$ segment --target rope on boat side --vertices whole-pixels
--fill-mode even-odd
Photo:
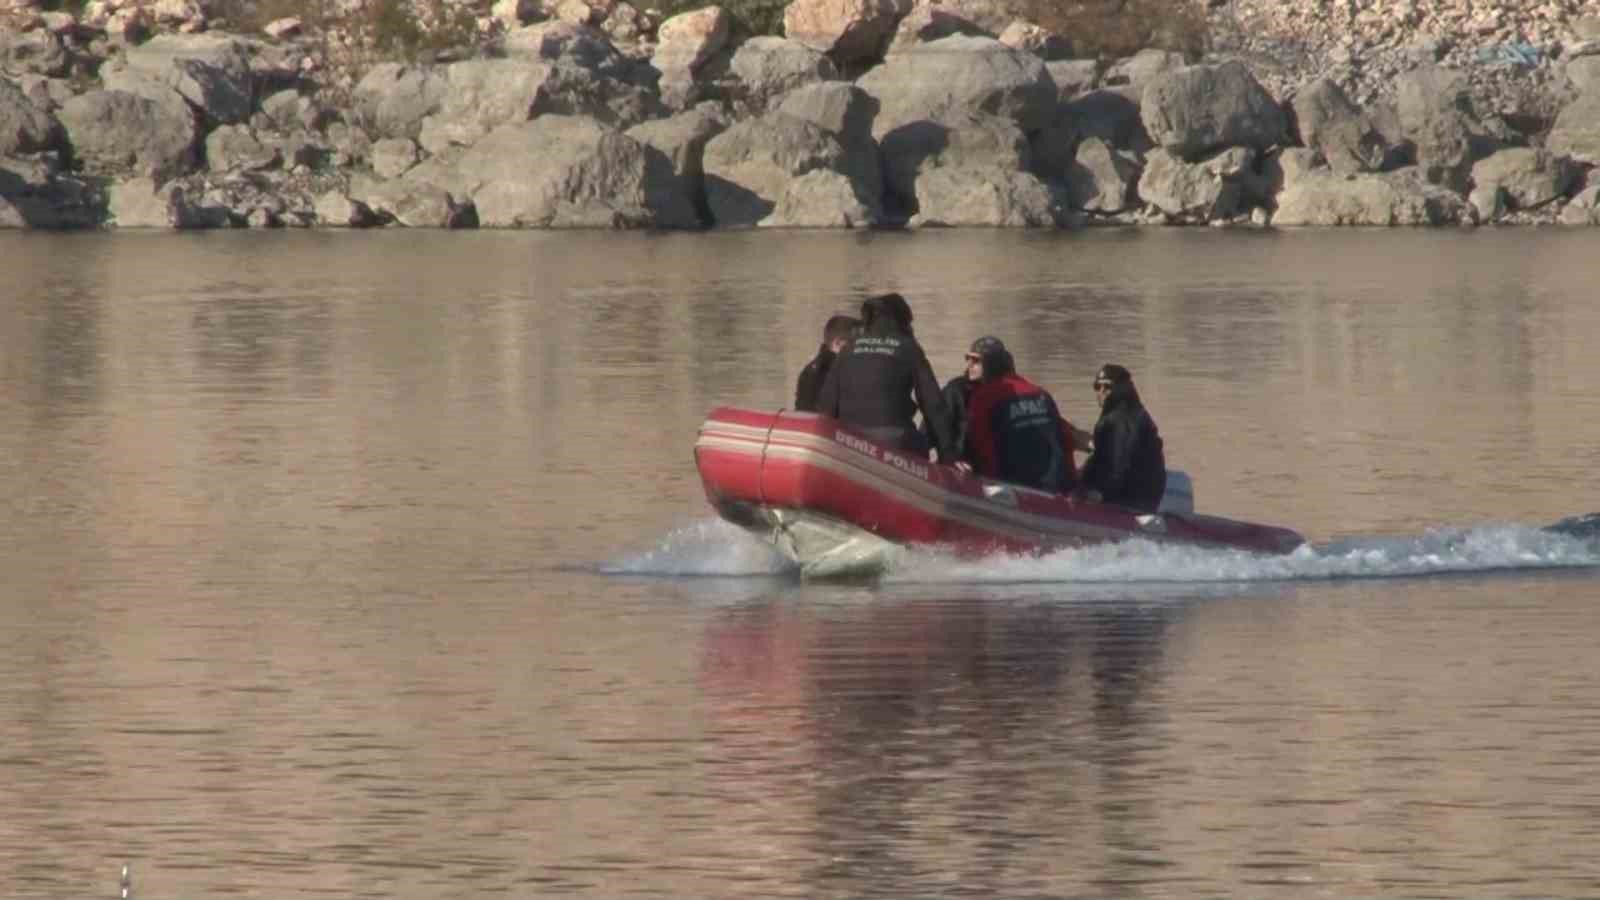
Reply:
[[[787,408],[780,408],[773,415],[766,433],[763,443],[761,454],[760,475],[758,479],[758,494],[761,506],[767,506],[764,489],[768,447],[770,446],[771,434],[775,429],[779,419]]]

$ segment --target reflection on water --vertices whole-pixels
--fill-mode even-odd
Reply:
[[[0,236],[0,809],[0,881],[13,897],[113,896],[124,859],[141,897],[805,896],[1569,896],[1590,891],[1597,798],[1593,536],[1548,534],[1537,527],[1599,507],[1600,377],[1586,233],[1480,232],[655,235],[471,233]],[[719,403],[783,406],[827,316],[886,288],[908,294],[937,372],[950,374],[974,335],[999,333],[1074,419],[1090,418],[1089,376],[1107,359],[1130,365],[1203,509],[1293,526],[1317,545],[1275,561],[1173,548],[1102,548],[973,562],[908,552],[874,584],[804,584],[747,536],[711,519],[688,452],[704,411]]]

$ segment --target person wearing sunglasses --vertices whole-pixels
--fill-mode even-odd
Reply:
[[[1165,489],[1167,477],[1163,443],[1157,425],[1144,406],[1128,369],[1116,364],[1105,364],[1095,375],[1093,387],[1102,411],[1093,431],[1094,450],[1083,466],[1081,497],[1090,501],[1111,503],[1146,512],[1156,512]]]
[[[821,344],[815,357],[804,367],[797,380],[794,407],[797,411],[816,412],[818,408],[818,396],[827,374],[838,354],[847,344],[860,324],[859,319],[846,315],[836,315],[829,318],[824,327]]]
[[[1076,487],[1077,475],[1073,455],[1076,445],[1075,435],[1082,433],[1061,416],[1052,395],[1016,372],[1013,356],[997,338],[986,337],[973,344],[975,362],[981,370],[981,382],[971,395],[966,444],[972,463],[957,462],[959,469],[1045,491],[1064,493]]]
[[[989,342],[999,343],[997,338],[985,336],[973,341],[965,355],[962,373],[948,380],[941,392],[948,421],[954,455],[952,459],[942,459],[938,461],[953,464],[963,462],[972,463],[966,439],[968,428],[968,411],[971,396],[983,378],[982,354]],[[931,445],[933,438],[931,426],[925,421],[923,425],[924,434]]]
[[[912,313],[906,299],[896,292],[872,296],[862,303],[860,331],[841,352],[829,370],[819,393],[817,412],[856,427],[869,438],[885,446],[927,457],[931,443],[917,426],[914,417],[920,411],[924,422],[931,426],[933,447],[941,460],[955,459],[948,417],[930,363],[912,331]]]

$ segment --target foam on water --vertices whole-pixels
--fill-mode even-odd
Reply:
[[[1519,525],[1485,525],[1476,527],[1437,529],[1415,536],[1353,538],[1319,546],[1306,546],[1284,556],[1263,556],[1240,551],[1165,544],[1137,540],[1036,554],[995,554],[977,558],[958,556],[934,549],[901,548],[888,560],[881,580],[902,583],[1199,583],[1409,577],[1437,574],[1592,567],[1600,567],[1600,541]],[[719,519],[705,519],[669,533],[656,547],[599,566],[604,574],[690,576],[768,576],[793,572],[793,567],[766,543]]]
[[[739,528],[720,519],[711,518],[699,521],[671,532],[654,548],[602,564],[598,567],[602,574],[627,575],[702,576],[760,576],[780,574],[791,571],[794,566],[771,546]]]

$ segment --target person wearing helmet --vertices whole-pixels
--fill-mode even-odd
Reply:
[[[973,469],[982,475],[1041,490],[1064,494],[1077,486],[1077,474],[1073,458],[1076,434],[1082,433],[1061,416],[1051,394],[1016,373],[1013,357],[998,338],[984,337],[973,344],[972,355],[977,357],[982,369],[982,380],[972,394],[969,408],[968,447]]]
[[[1094,389],[1101,406],[1101,414],[1094,428],[1094,451],[1085,463],[1083,474],[1084,497],[1091,501],[1112,503],[1147,512],[1156,512],[1165,489],[1167,477],[1163,442],[1155,422],[1143,405],[1128,368],[1115,364],[1105,364],[1094,378]]]
[[[862,303],[860,328],[855,338],[844,348],[828,372],[818,396],[818,412],[849,424],[880,444],[926,456],[930,442],[917,427],[913,417],[920,410],[924,421],[932,427],[932,445],[941,461],[954,458],[948,419],[931,366],[912,329],[912,313],[906,300],[897,292],[872,296]]]
[[[941,391],[941,395],[948,419],[948,426],[953,446],[953,458],[939,460],[947,463],[972,462],[967,446],[968,410],[971,395],[981,381],[983,372],[979,344],[986,339],[982,338],[974,342],[965,355],[963,372],[949,380]],[[924,420],[923,427],[924,435],[931,444],[933,440],[931,425]]]

